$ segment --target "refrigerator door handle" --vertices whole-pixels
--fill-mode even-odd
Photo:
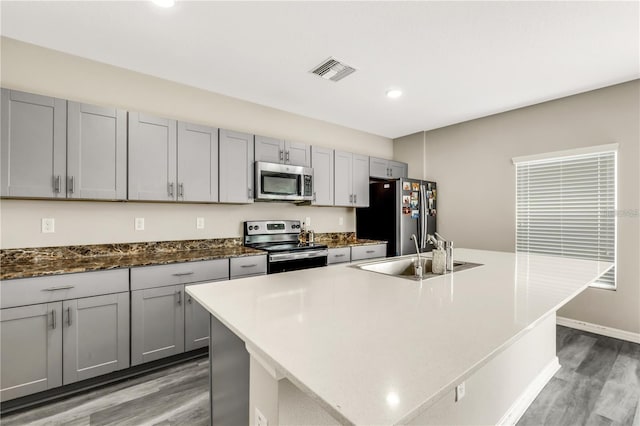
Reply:
[[[426,214],[427,212],[426,188],[424,184],[420,184],[420,207],[419,211],[420,219],[419,225],[420,237],[420,246],[423,250],[427,245],[427,221]]]

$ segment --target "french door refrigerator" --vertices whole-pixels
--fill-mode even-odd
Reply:
[[[433,244],[427,242],[427,234],[434,234],[436,230],[436,218],[437,212],[436,203],[437,191],[435,182],[406,178],[396,180],[370,182],[370,204],[368,208],[356,208],[356,233],[359,238],[382,240],[387,241],[387,256],[398,256],[416,253],[415,244],[411,237],[412,233],[417,236],[421,252],[429,251],[434,248]]]

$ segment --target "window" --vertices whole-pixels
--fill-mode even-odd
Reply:
[[[516,165],[516,251],[536,253],[602,261],[615,262],[616,232],[616,179],[617,145],[602,146],[541,156],[521,157],[512,159]],[[615,266],[592,285],[598,287],[615,289]]]

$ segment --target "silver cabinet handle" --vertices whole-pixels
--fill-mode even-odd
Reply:
[[[61,191],[61,176],[59,175],[57,175],[53,177],[53,184],[54,192],[56,193],[60,193]]]
[[[281,150],[279,152],[279,157],[282,162],[284,159],[284,152],[285,151]]]
[[[168,193],[170,197],[173,197],[174,195],[174,183],[172,182],[170,183],[168,183]]]
[[[74,288],[74,286],[72,285],[69,285],[65,286],[51,287],[43,289],[41,290],[43,291],[52,291],[65,290]]]
[[[369,254],[375,253],[375,250],[367,250],[366,253]]]
[[[249,264],[247,265],[240,265],[242,269],[243,268],[249,268],[259,266],[256,264]]]
[[[192,300],[191,296],[188,296],[187,301],[189,304],[192,304]]]
[[[313,201],[314,201],[318,200],[316,198],[316,192],[314,192],[313,195]]]
[[[248,188],[248,198],[251,199],[252,197],[252,189],[250,188]]]
[[[68,189],[67,189],[70,194],[74,193],[74,178],[73,176],[69,176],[68,179]]]
[[[188,272],[176,273],[171,274],[178,277],[183,276],[193,275],[195,273],[192,271]]]
[[[180,305],[182,304],[182,293],[181,291],[177,291],[176,293],[178,297],[178,299],[177,304]]]
[[[57,328],[56,327],[56,313],[54,308],[51,312],[52,328],[53,329]]]
[[[71,326],[71,311],[69,306],[67,309],[67,325],[70,326]]]
[[[349,202],[352,203],[353,203],[353,194],[350,194],[349,197]]]
[[[353,203],[356,204],[357,202],[357,194],[354,194],[353,199]]]
[[[336,254],[333,256],[337,258],[338,257],[343,257],[346,255],[344,254]]]
[[[288,163],[290,160],[290,152],[288,151],[286,151],[285,157],[285,161]]]
[[[184,197],[184,184],[182,183],[180,183],[178,187],[178,192],[179,190],[178,196],[180,197]]]

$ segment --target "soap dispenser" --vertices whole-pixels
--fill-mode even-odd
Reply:
[[[438,240],[436,248],[432,252],[432,272],[435,274],[444,274],[446,270],[446,252],[443,247],[442,241]]]

